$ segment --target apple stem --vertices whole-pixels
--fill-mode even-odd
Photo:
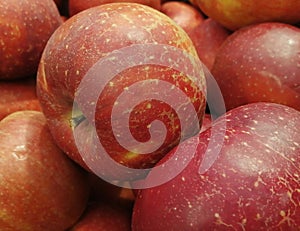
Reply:
[[[71,126],[73,129],[77,127],[80,123],[86,119],[86,118],[82,113],[81,115],[71,118],[70,121]]]

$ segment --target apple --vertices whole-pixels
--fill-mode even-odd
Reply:
[[[0,103],[0,120],[1,120],[8,115],[16,111],[27,110],[34,110],[41,111],[40,105],[36,93],[36,85],[35,78],[25,78],[27,79],[10,80],[12,81],[4,80],[0,81],[0,90],[1,94]]]
[[[154,8],[155,9],[160,10],[161,6],[161,1],[159,0],[69,0],[69,12],[70,16],[72,16],[82,11],[92,7],[98,6],[109,3],[116,3],[125,2],[136,3],[146,5]]]
[[[36,74],[40,58],[43,50],[49,38],[54,31],[62,22],[57,8],[53,0],[45,0],[41,1],[37,0],[25,0],[21,1],[17,0],[1,0],[0,3],[0,66],[0,79],[14,79],[28,77]]]
[[[194,5],[189,4],[185,2],[177,1],[168,1],[162,4],[161,11],[171,18],[180,26],[185,30],[191,39],[197,51],[197,53],[200,59],[207,67],[210,71],[213,64],[215,56],[218,51],[218,49],[223,42],[228,36],[231,32],[220,24],[214,20],[210,18],[206,18]]]
[[[56,145],[50,133],[44,116],[42,112],[25,110],[12,113],[0,121],[0,196],[0,230],[11,231],[22,231],[26,230],[35,231],[63,231],[72,226],[79,218],[86,207],[89,194],[89,186],[87,182],[87,173],[67,157]]]
[[[253,0],[234,0],[230,1],[216,0],[192,0],[192,3],[198,6],[208,17],[212,18],[221,24],[225,27],[231,30],[236,30],[242,27],[258,23],[267,22],[279,22],[291,24],[295,24],[300,22],[300,16],[299,12],[300,8],[300,2],[297,0],[275,0],[271,2],[266,0],[257,1]]]
[[[185,2],[175,1],[169,1],[164,3],[163,3],[160,10],[162,12],[171,18],[189,34],[194,28],[198,26],[203,22],[204,18],[204,17],[200,11],[193,6]]]
[[[88,9],[77,14],[70,18],[56,30],[49,40],[41,58],[37,79],[37,91],[42,110],[47,119],[50,130],[57,144],[67,155],[86,169],[102,177],[107,177],[106,181],[127,179],[125,181],[144,177],[144,170],[132,175],[132,170],[150,168],[181,140],[189,137],[199,132],[206,105],[205,95],[206,87],[204,72],[192,41],[181,27],[175,24],[172,19],[157,10],[145,5],[133,3],[111,3]]]
[[[101,231],[105,230],[114,231],[131,231],[131,215],[132,211],[128,209],[109,203],[92,203],[88,205],[88,206],[85,212],[79,221],[68,231]]]
[[[208,69],[211,70],[215,59],[216,54],[217,54],[220,47],[226,39],[226,38],[232,33],[216,21],[211,18],[208,18],[188,33],[193,42],[196,48],[199,58]]]
[[[178,173],[173,179],[166,183],[156,187],[141,189],[138,193],[133,210],[132,231],[160,230],[258,230],[300,230],[300,224],[300,135],[300,112],[288,106],[271,103],[259,102],[238,107],[228,112],[214,121],[211,128],[183,142],[184,147],[177,156],[189,156],[194,150],[192,143],[198,144],[194,157],[183,171]],[[152,170],[147,177],[147,181],[155,180],[159,176]],[[174,155],[174,150],[162,159],[162,164]],[[176,170],[178,166],[172,166],[172,169],[165,169],[166,174]],[[225,131],[223,138],[218,135]],[[217,132],[212,136],[212,129]]]
[[[202,124],[200,132],[204,132],[206,130],[210,127],[211,127],[211,125],[214,120],[213,120],[211,115],[207,113],[206,112],[203,118]]]
[[[278,103],[290,106],[300,111],[300,70],[299,66],[300,60],[300,29],[289,24],[277,23],[272,23],[262,23],[246,27],[236,31],[227,38],[220,48],[216,56],[211,72],[218,84],[223,95],[227,110],[247,103],[263,101]]]

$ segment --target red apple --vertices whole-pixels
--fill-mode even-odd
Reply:
[[[109,3],[117,3],[126,2],[137,3],[149,6],[154,8],[155,9],[160,10],[161,6],[161,0],[69,0],[69,12],[70,16],[72,16],[82,11],[92,7],[98,6]]]
[[[210,127],[211,127],[211,125],[213,121],[213,120],[210,114],[206,113],[203,118],[202,124],[200,132],[204,132],[206,130]]]
[[[0,90],[1,94],[0,103],[0,121],[6,116],[16,111],[27,110],[34,110],[41,111],[39,101],[36,95],[36,83],[34,78],[28,78],[24,79],[10,81],[6,80],[0,81]]]
[[[287,24],[277,23],[262,23],[240,29],[228,37],[221,47],[217,55],[211,72],[218,83],[224,98],[227,110],[247,103],[263,101],[278,103],[290,106],[300,110],[300,70],[299,66],[300,62],[300,29]]]
[[[229,1],[217,0],[192,0],[193,4],[197,5],[207,16],[212,18],[227,28],[231,30],[236,30],[242,27],[258,23],[267,22],[280,22],[292,24],[299,23],[300,21],[300,1],[296,0],[276,0],[272,1],[264,0],[259,1],[251,0],[233,0]]]
[[[167,16],[151,7],[140,4],[130,3],[111,3],[88,9],[73,16],[54,32],[45,49],[40,63],[37,81],[37,90],[42,109],[47,118],[50,129],[58,145],[74,160],[82,166],[98,175],[112,176],[114,180],[124,177],[134,169],[150,168],[181,140],[197,133],[200,129],[202,119],[205,109],[205,99],[206,85],[204,73],[192,42],[186,33]],[[160,120],[165,125],[151,122]]]
[[[47,126],[45,117],[41,112],[35,111],[19,111],[11,114],[4,118],[0,123],[0,179],[0,230],[11,231],[22,231],[26,230],[35,231],[62,231],[72,226],[79,218],[85,209],[89,193],[89,187],[87,183],[87,174],[65,155],[55,144]]]
[[[300,230],[300,135],[300,112],[292,108],[278,104],[260,102],[246,105],[232,110],[215,121],[211,128],[197,136],[191,138],[183,143],[184,147],[178,156],[187,157],[194,151],[193,142],[198,144],[196,153],[185,169],[168,182],[159,186],[140,190],[137,196],[133,212],[132,231],[139,231],[154,230],[158,231],[173,230],[258,230]],[[155,172],[151,171],[146,180],[150,181],[159,176]],[[175,149],[162,159],[162,163],[168,158],[173,158]],[[172,166],[172,170],[165,168],[165,174],[176,170],[178,166]],[[224,124],[226,124],[226,129],[224,137],[219,136],[225,129]],[[214,128],[216,135],[211,135]]]
[[[54,31],[62,22],[57,8],[53,0],[21,0],[1,0],[0,3],[0,66],[0,79],[12,79],[28,77],[36,74],[40,58],[43,50],[49,38]]]
[[[220,24],[211,18],[207,18],[199,25],[189,32],[189,35],[193,42],[196,48],[198,55],[200,59],[206,66],[211,71],[215,58],[215,57],[218,52],[219,48],[225,40],[230,34],[230,31],[225,28]]]
[[[162,12],[171,18],[189,34],[194,28],[198,26],[203,22],[204,18],[200,11],[193,6],[187,3],[178,1],[170,1],[163,3],[160,10]]]
[[[131,215],[132,211],[128,209],[118,206],[114,204],[106,203],[91,203],[88,207],[84,214],[74,227],[69,230],[72,231],[101,231],[105,230],[114,231],[131,231]]]

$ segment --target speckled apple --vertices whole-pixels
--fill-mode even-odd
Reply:
[[[300,111],[300,29],[289,24],[277,23],[262,23],[243,28],[230,35],[222,45],[216,55],[214,64],[211,71],[222,92],[227,110],[244,104],[261,101],[278,103],[290,106]]]
[[[136,200],[133,214],[132,231],[139,231],[154,230],[158,231],[171,230],[188,230],[192,231],[207,230],[255,230],[259,231],[272,230],[291,230],[295,231],[300,229],[300,135],[300,112],[292,108],[278,104],[260,102],[246,105],[232,110],[212,123],[212,127],[217,130],[224,130],[224,122],[226,122],[226,130],[223,143],[220,143],[219,136],[211,136],[211,128],[190,139],[199,143],[195,156],[185,169],[173,179],[165,184],[152,188],[139,190]],[[216,154],[219,145],[223,146],[212,166],[208,168],[201,167],[204,160]],[[180,155],[188,155],[192,146],[185,142],[186,147]],[[148,180],[156,174],[151,172],[148,176]],[[171,158],[174,152],[170,152],[166,158]]]
[[[154,54],[158,60],[168,57],[169,51],[163,53],[164,47],[172,47],[185,52],[192,58],[193,62],[183,62],[181,55],[167,59],[179,67],[193,69],[193,63],[200,62],[193,43],[183,29],[167,16],[149,6],[133,3],[110,3],[88,9],[73,16],[57,29],[49,40],[41,59],[37,80],[37,91],[41,106],[55,140],[65,153],[82,166],[90,170],[78,149],[74,139],[73,130],[78,131],[80,143],[85,153],[89,153],[94,144],[92,138],[91,127],[94,123],[98,137],[109,156],[118,163],[130,168],[147,168],[152,166],[173,147],[177,144],[182,137],[186,138],[199,132],[204,114],[206,102],[205,96],[206,88],[205,76],[201,66],[195,67],[197,77],[192,78],[183,72],[174,69],[168,66],[152,64],[136,65],[120,72],[106,85],[101,93],[97,102],[86,100],[80,104],[76,119],[72,113],[73,101],[79,85],[88,72],[98,61],[102,60],[114,51],[124,48],[147,44],[154,48],[163,48]],[[180,121],[174,110],[168,103],[157,100],[146,99],[136,105],[131,111],[129,121],[130,130],[133,137],[140,142],[145,142],[150,139],[149,126],[155,120],[161,120],[166,126],[166,136],[161,146],[156,150],[139,156],[139,151],[129,151],[120,144],[116,138],[112,129],[112,111],[116,104],[121,105],[122,101],[117,101],[119,94],[129,92],[123,102],[127,102],[119,108],[117,114],[121,116],[129,110],[127,104],[135,98],[140,98],[153,93],[162,97],[171,98],[179,102],[173,95],[174,88],[178,89],[186,95],[188,102],[192,104],[196,114],[195,118],[187,110],[184,121]],[[149,83],[131,94],[128,90],[130,86],[143,81]],[[87,89],[86,95],[92,97],[98,93],[99,89]],[[172,85],[167,89],[158,84],[162,82]],[[186,129],[181,129],[180,123],[187,123]],[[136,55],[143,55],[147,50],[141,50]],[[124,120],[117,119],[113,121],[119,124]],[[95,116],[90,112],[95,107]],[[96,75],[100,82],[102,75]],[[107,171],[116,172],[116,170],[111,168]],[[149,148],[145,143],[142,148]],[[184,111],[184,104],[180,108]],[[151,138],[158,139],[157,135]]]
[[[15,0],[2,0],[0,3],[0,53],[0,79],[12,79],[23,78],[34,75],[36,74],[40,58],[43,50],[49,38],[54,31],[62,22],[59,12],[53,0],[45,0],[41,1],[37,0],[25,0],[21,1]]]
[[[128,2],[141,4],[149,6],[157,10],[160,10],[161,8],[161,0],[69,0],[68,4],[69,8],[69,12],[70,16],[72,16],[82,11],[92,7],[98,6],[109,3],[113,3]]]
[[[63,231],[72,226],[79,218],[84,211],[87,204],[89,193],[89,186],[86,172],[66,156],[56,145],[49,131],[44,115],[40,112],[27,110],[12,113],[3,119],[0,123],[0,230],[7,231],[23,231],[27,230],[34,231]]]

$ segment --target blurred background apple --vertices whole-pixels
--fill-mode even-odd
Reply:
[[[219,85],[225,101],[226,109],[229,110],[233,108],[247,103],[263,101],[283,104],[294,108],[300,110],[300,70],[299,66],[300,60],[300,29],[291,25],[287,24],[271,22],[272,23],[262,23],[245,27],[236,31],[228,37],[221,47],[215,58],[215,62],[211,72]]]
[[[14,79],[28,77],[36,74],[40,58],[43,50],[49,38],[57,27],[61,25],[62,21],[60,14],[53,0],[21,0],[1,0],[0,3],[0,70],[0,79]]]
[[[40,105],[36,93],[36,85],[35,78],[31,77],[29,78],[14,80],[4,80],[0,81],[0,90],[1,94],[0,101],[0,120],[6,116],[14,112],[22,110],[34,110],[41,111]]]
[[[179,1],[168,1],[164,3],[163,3],[160,10],[162,12],[171,18],[189,34],[193,29],[203,22],[204,18],[204,15],[197,9],[193,6],[187,3]]]
[[[274,1],[262,0],[258,1],[254,0],[232,0],[228,1],[218,0],[192,0],[192,3],[198,6],[208,17],[212,18],[217,21],[225,27],[231,30],[236,30],[242,27],[253,24],[264,22],[280,22],[292,24],[299,23],[300,21],[300,0],[272,0]]]

